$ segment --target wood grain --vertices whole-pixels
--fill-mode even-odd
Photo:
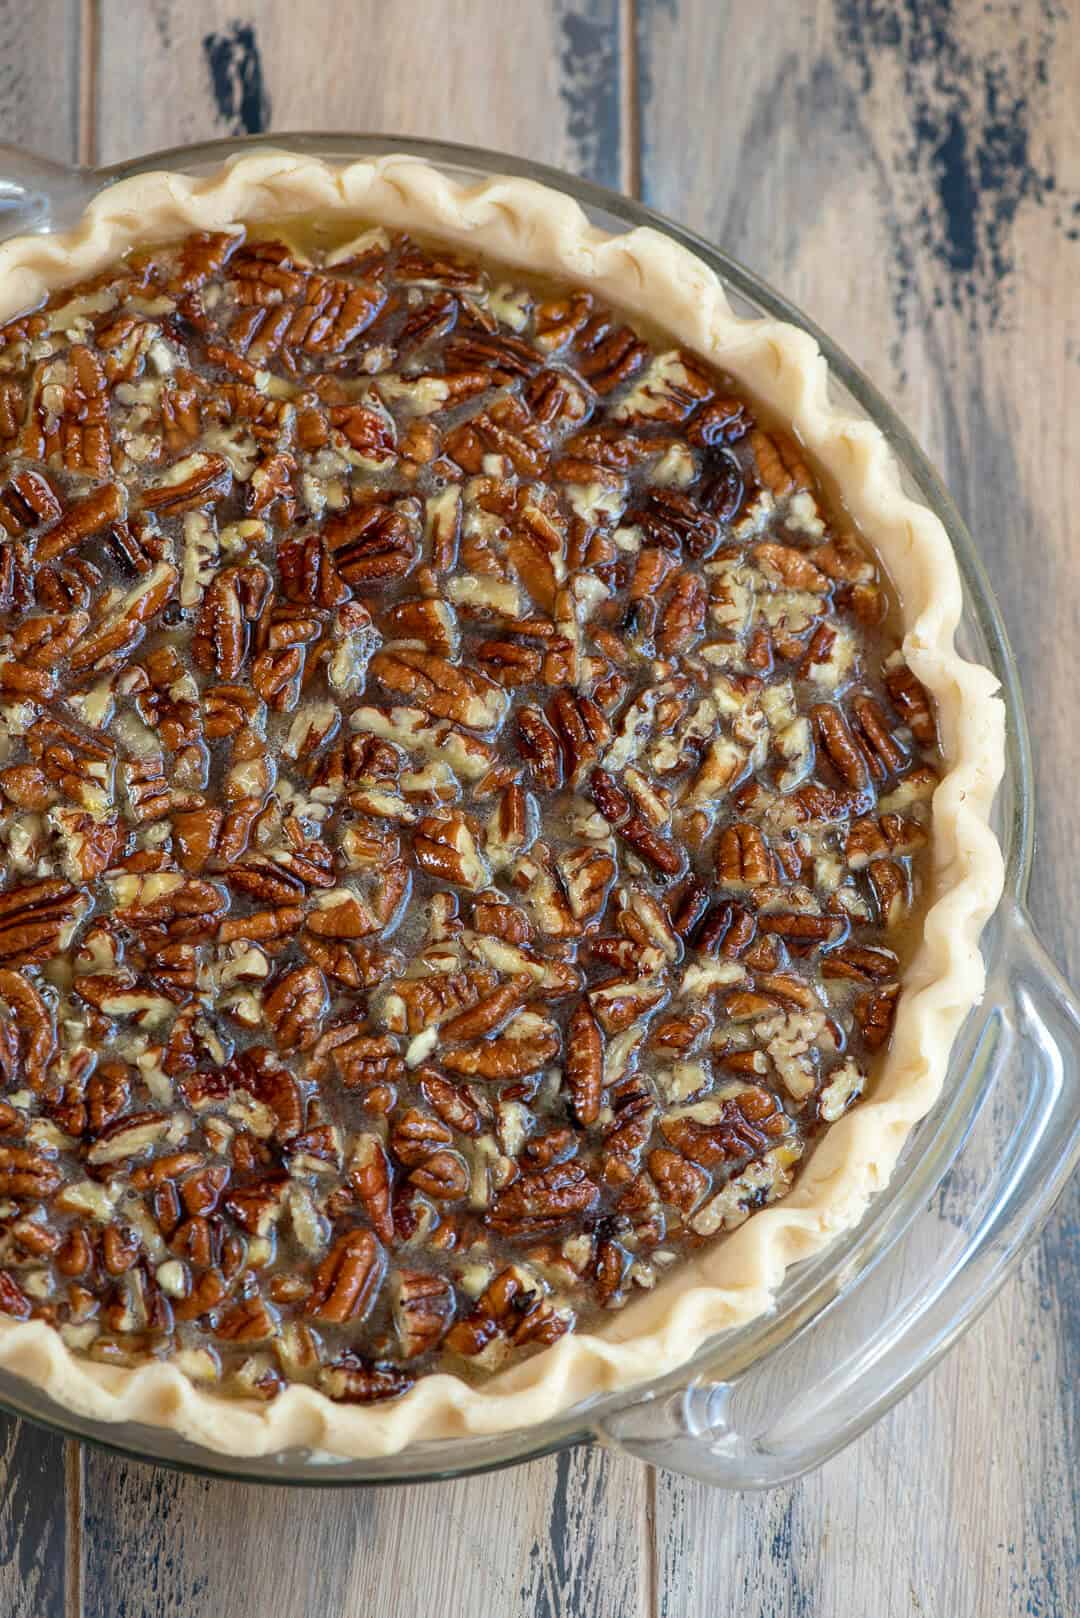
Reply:
[[[462,1614],[623,1615],[642,1613],[648,1572],[640,1529],[644,1514],[643,1471],[602,1451],[565,1456],[516,1471],[420,1489],[296,1492],[193,1480],[96,1456],[90,1458],[87,1495],[86,1618],[206,1618],[277,1611],[348,1618],[377,1614],[456,1618]],[[129,1545],[125,1557],[115,1555],[120,1543]]]
[[[568,167],[617,186],[621,179],[619,0],[597,0],[501,8],[480,0],[397,0],[391,5],[307,3],[300,27],[294,4],[223,4],[218,0],[192,0],[182,5],[160,0],[135,9],[122,0],[103,0],[100,46],[98,144],[102,162],[159,146],[229,133],[315,129],[368,130],[420,134],[504,149]]]
[[[308,0],[143,0],[0,0],[0,135],[64,158],[91,144],[101,162],[171,143],[233,132],[333,127],[413,132],[496,146],[633,188],[751,263],[838,337],[896,404],[943,466],[990,564],[1029,693],[1042,803],[1033,910],[1058,959],[1079,977],[1080,826],[1071,805],[1080,741],[1068,699],[1080,620],[1071,445],[1067,431],[1080,403],[1080,155],[1074,87],[1080,77],[1080,19],[1047,0],[1021,8],[1004,0],[767,0],[563,0],[511,7],[494,0]],[[64,1534],[64,1448],[39,1430],[0,1419],[0,1613],[5,1618],[206,1618],[262,1612],[415,1618],[480,1613],[506,1618],[698,1618],[735,1612],[761,1618],[1071,1618],[1080,1610],[1080,1521],[1073,1475],[1080,1446],[1080,1193],[1074,1191],[1014,1283],[929,1380],[882,1423],[812,1477],[767,1497],[728,1497],[599,1451],[570,1453],[509,1473],[417,1490],[300,1493],[194,1479],[86,1452],[85,1520]]]
[[[83,36],[80,0],[35,0],[34,5],[20,3],[0,4],[0,139],[17,142],[41,154],[63,161],[74,161],[79,157],[80,125],[79,79]]]
[[[770,279],[839,339],[893,401],[938,461],[983,551],[1008,621],[1029,701],[1041,795],[1040,846],[1031,904],[1046,941],[1075,979],[1080,965],[1076,927],[1080,838],[1072,791],[1079,737],[1071,705],[1050,695],[1070,687],[1069,653],[1078,632],[1077,523],[1064,427],[1080,406],[1080,314],[1072,291],[1079,268],[1080,158],[1074,121],[1080,28],[1056,10],[959,0],[954,4],[762,3],[750,8],[707,0],[639,6],[643,191],[647,200],[698,228]],[[1022,1272],[975,1330],[903,1406],[815,1476],[767,1498],[733,1501],[673,1478],[660,1479],[656,1538],[664,1550],[660,1611],[693,1617],[731,1608],[774,1618],[872,1612],[878,1618],[1026,1613],[1057,1618],[1080,1610],[1076,1489],[1079,1193],[1073,1190]],[[687,142],[685,108],[716,105],[716,65],[728,60],[708,139]],[[719,1544],[723,1553],[703,1559],[691,1548]]]

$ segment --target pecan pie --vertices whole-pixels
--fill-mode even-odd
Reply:
[[[939,1084],[952,1028],[980,988],[975,935],[995,895],[996,849],[983,824],[1001,749],[990,679],[950,651],[959,587],[944,535],[894,487],[876,434],[830,412],[808,338],[734,322],[702,268],[657,238],[598,244],[554,194],[493,181],[499,215],[417,164],[358,165],[348,185],[318,164],[278,158],[278,223],[264,159],[247,159],[208,187],[145,176],[138,211],[108,192],[73,238],[7,247],[8,271],[44,284],[0,330],[0,1357],[101,1414],[146,1413],[145,1369],[167,1363],[185,1429],[205,1438],[237,1400],[287,1412],[250,1446],[296,1437],[288,1413],[409,1401],[384,1447],[423,1434],[529,1419],[595,1386],[615,1386],[763,1307],[785,1264],[855,1218]],[[506,192],[517,193],[517,248],[507,241]],[[344,1447],[375,1443],[354,1411]]]

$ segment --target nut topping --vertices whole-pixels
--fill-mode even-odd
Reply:
[[[792,438],[763,427],[733,381],[687,351],[653,345],[588,291],[518,288],[457,255],[378,230],[331,254],[238,230],[148,249],[0,333],[0,1313],[50,1322],[104,1363],[180,1356],[234,1396],[271,1400],[292,1381],[357,1404],[398,1398],[426,1372],[463,1366],[477,1377],[623,1305],[664,1268],[787,1193],[807,1146],[874,1085],[874,1062],[891,1037],[923,889],[937,740],[933,705],[898,649],[888,585]]]

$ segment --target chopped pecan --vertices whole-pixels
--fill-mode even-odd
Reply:
[[[845,857],[852,869],[861,869],[871,861],[890,855],[902,856],[914,852],[926,842],[926,832],[918,823],[894,814],[886,814],[877,819],[866,817],[855,821],[851,826],[845,842]]]
[[[639,525],[655,543],[683,556],[697,560],[709,557],[720,543],[722,518],[674,490],[655,488],[650,490],[643,505],[627,514],[627,520]]]
[[[812,481],[809,473],[801,458],[797,444],[789,435],[777,433],[770,436],[760,429],[755,429],[748,435],[760,482],[777,498],[797,490],[809,488]]]
[[[595,1208],[599,1200],[599,1190],[582,1165],[572,1162],[553,1166],[535,1174],[522,1176],[498,1194],[487,1216],[488,1222],[497,1232],[508,1237],[537,1236],[555,1231],[571,1220],[578,1221]]]
[[[514,688],[535,683],[541,674],[542,656],[537,649],[507,637],[500,639],[482,641],[475,649],[475,655],[485,675],[503,687]]]
[[[22,1081],[34,1090],[43,1089],[50,1063],[56,1051],[56,1034],[52,1013],[39,991],[30,980],[18,971],[0,968],[0,1003],[13,1014],[12,1022],[1,1025],[6,1033],[10,1030],[12,1061],[5,1061],[6,1050],[0,1045],[0,1068],[8,1082],[16,1089]]]
[[[509,1268],[498,1274],[481,1295],[472,1311],[453,1325],[445,1338],[446,1347],[453,1353],[468,1357],[481,1355],[500,1339],[522,1344],[530,1342],[551,1343],[571,1327],[573,1318],[555,1311],[538,1286],[530,1284],[516,1268]]]
[[[172,465],[155,483],[142,488],[142,505],[160,516],[171,516],[219,501],[229,492],[232,484],[232,471],[227,461],[218,454],[198,452]]]
[[[18,1319],[28,1319],[32,1312],[32,1303],[9,1270],[0,1269],[0,1313]]]
[[[278,549],[277,558],[282,591],[288,601],[330,609],[349,599],[352,591],[337,570],[322,537],[316,533],[289,540]]]
[[[609,854],[587,847],[573,849],[557,857],[557,862],[571,911],[577,922],[588,920],[602,912],[609,888],[616,874],[615,862]]]
[[[64,513],[64,503],[51,482],[45,475],[29,468],[14,473],[0,492],[0,525],[10,536],[19,536],[46,523],[55,523]]]
[[[886,715],[874,698],[864,694],[855,697],[851,704],[861,746],[873,774],[879,779],[903,769],[908,761],[907,753],[892,734]]]
[[[277,1327],[277,1321],[265,1302],[258,1295],[241,1299],[224,1310],[219,1314],[214,1328],[216,1335],[228,1341],[247,1343],[265,1341],[273,1335]]]
[[[646,346],[630,328],[619,324],[611,316],[599,314],[588,320],[577,335],[575,345],[581,373],[598,394],[606,395],[635,375],[644,363],[648,351]]]
[[[390,1035],[378,1036],[359,1033],[351,1034],[345,1029],[343,1039],[334,1045],[331,1054],[334,1067],[343,1085],[349,1090],[393,1082],[404,1072],[404,1064],[395,1039]]]
[[[411,1107],[394,1121],[390,1137],[390,1147],[395,1158],[406,1167],[415,1167],[422,1163],[432,1154],[452,1144],[453,1138],[452,1132],[440,1120]]]
[[[464,1088],[451,1082],[432,1068],[421,1069],[421,1091],[427,1101],[443,1122],[460,1133],[471,1135],[478,1134],[485,1120],[482,1102]]]
[[[661,1051],[672,1051],[683,1054],[690,1050],[699,1038],[710,1026],[710,1018],[706,1013],[693,1011],[682,1015],[677,1015],[666,1018],[655,1026],[650,1037],[649,1044],[651,1049]]]
[[[271,591],[271,577],[260,567],[252,565],[227,568],[222,570],[207,589],[192,642],[192,655],[197,666],[221,681],[230,682],[236,680],[246,660],[250,642],[250,626],[259,616]]]
[[[294,1139],[300,1132],[303,1120],[303,1110],[299,1087],[293,1074],[265,1047],[251,1046],[232,1060],[225,1071],[225,1078],[235,1086],[246,1091],[269,1109],[273,1115],[277,1139],[282,1142]]]
[[[838,709],[827,704],[817,704],[811,710],[811,717],[814,722],[820,743],[837,773],[848,787],[857,790],[865,785],[867,778],[867,764],[862,750],[857,743],[843,715]]]
[[[906,912],[908,897],[908,884],[906,874],[896,862],[889,860],[875,860],[868,866],[868,875],[877,903],[879,912],[886,927],[894,927]]]

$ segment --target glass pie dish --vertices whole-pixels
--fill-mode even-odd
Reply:
[[[905,1391],[984,1305],[1045,1216],[1078,1151],[1074,1007],[1033,939],[1020,908],[1031,851],[1030,766],[1015,671],[972,545],[936,479],[889,409],[834,347],[776,295],[708,246],[635,205],[574,181],[493,154],[371,137],[283,137],[288,148],[332,162],[372,156],[397,146],[465,183],[505,172],[543,181],[578,201],[594,224],[611,233],[647,224],[690,249],[717,274],[738,314],[779,318],[809,330],[827,359],[838,402],[876,423],[891,445],[912,494],[939,515],[954,546],[966,586],[960,652],[995,671],[1007,703],[1010,752],[995,819],[1009,870],[1006,897],[985,936],[988,992],[954,1049],[943,1099],[913,1133],[893,1181],[859,1225],[789,1274],[769,1315],[714,1339],[676,1372],[617,1395],[595,1398],[548,1422],[511,1434],[418,1443],[386,1460],[351,1461],[295,1450],[245,1461],[223,1459],[156,1427],[92,1422],[59,1409],[10,1377],[0,1383],[0,1396],[14,1410],[148,1459],[275,1482],[374,1482],[443,1476],[509,1463],[587,1438],[605,1438],[644,1458],[731,1487],[764,1486],[794,1477],[838,1448]],[[67,226],[97,190],[151,168],[201,176],[250,142],[188,148],[98,173],[76,172],[8,154],[5,200],[11,234]]]

